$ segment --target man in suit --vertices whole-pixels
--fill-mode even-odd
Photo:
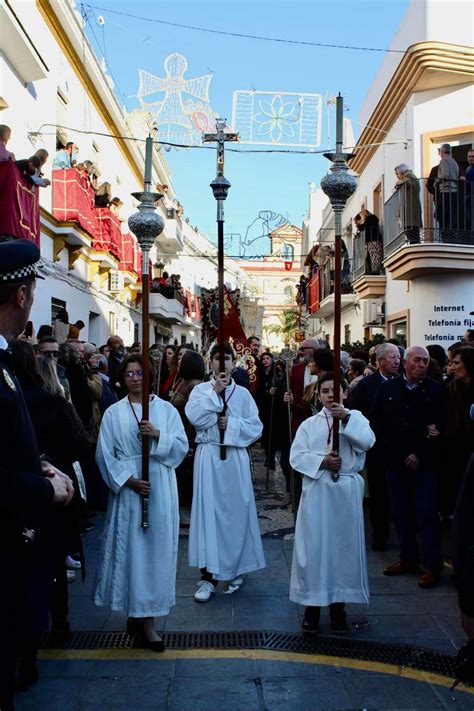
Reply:
[[[46,463],[41,463],[34,432],[19,384],[12,369],[8,344],[22,333],[27,323],[34,296],[36,278],[40,276],[35,269],[40,256],[37,246],[26,239],[0,243],[0,410],[2,414],[2,426],[0,430],[0,450],[2,454],[0,465],[0,570],[3,574],[0,590],[0,708],[4,711],[13,709],[14,676],[19,645],[22,641],[22,627],[31,612],[27,601],[35,598],[35,590],[29,590],[33,579],[28,578],[29,561],[34,554],[36,532],[33,528],[52,502],[69,503],[74,493],[71,480]]]
[[[372,543],[372,549],[376,551],[382,551],[386,550],[389,537],[390,513],[390,507],[384,462],[378,440],[366,456],[366,464],[369,487],[369,512],[373,538]],[[397,377],[400,364],[400,355],[397,346],[389,343],[384,343],[376,346],[376,354],[378,371],[362,379],[352,392],[350,403],[351,409],[358,410],[370,420],[370,413],[377,391],[382,383]]]
[[[438,506],[438,469],[440,457],[440,440],[446,426],[448,395],[444,385],[428,377],[429,354],[425,347],[411,346],[405,353],[404,363],[405,371],[401,377],[382,383],[376,393],[370,420],[385,462],[392,515],[398,534],[400,546],[400,560],[384,568],[384,574],[390,576],[419,571],[419,558],[423,564],[424,571],[417,584],[422,588],[434,587],[438,583],[442,568]],[[417,544],[418,532],[422,549],[420,557]]]

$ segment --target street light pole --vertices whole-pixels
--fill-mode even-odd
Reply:
[[[153,139],[150,135],[146,140],[144,188],[143,192],[132,193],[132,196],[139,200],[138,211],[129,217],[128,224],[131,230],[136,236],[142,251],[142,349],[143,361],[142,420],[149,420],[150,376],[149,351],[149,292],[150,288],[149,277],[149,253],[156,239],[162,232],[164,228],[164,220],[156,211],[156,202],[163,196],[158,193],[152,192],[152,173]],[[142,436],[142,480],[149,481],[149,436]],[[142,496],[142,516],[141,527],[145,530],[149,527],[148,514],[148,496]]]
[[[342,213],[348,200],[356,190],[356,182],[355,177],[348,173],[347,162],[353,155],[343,152],[343,97],[339,93],[336,104],[336,153],[324,153],[325,157],[332,162],[329,173],[321,179],[321,188],[328,197],[333,208],[335,220],[335,254],[334,279],[334,402],[339,403],[340,399],[341,361],[341,281],[342,259]],[[333,450],[339,453],[339,420],[334,419],[333,432]],[[338,480],[340,472],[333,472],[332,477],[334,481]]]
[[[216,177],[210,184],[217,206],[218,252],[218,336],[220,372],[225,372],[224,333],[224,320],[225,316],[224,309],[224,204],[231,185],[224,175],[225,141],[235,142],[239,140],[239,133],[225,132],[226,120],[219,118],[216,122],[216,133],[203,133],[202,139],[203,143],[217,142],[217,166]],[[224,430],[220,430],[220,460],[226,460],[226,449],[223,443],[225,434]],[[222,415],[225,415],[226,409],[225,395],[222,393],[223,405]]]

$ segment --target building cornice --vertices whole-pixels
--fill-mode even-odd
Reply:
[[[355,156],[349,163],[351,169],[360,174],[365,168],[379,146],[362,148],[371,144],[380,144],[382,135],[389,131],[414,92],[472,82],[474,71],[474,48],[462,45],[456,45],[440,42],[421,42],[410,46],[407,50],[370,117],[355,147]]]

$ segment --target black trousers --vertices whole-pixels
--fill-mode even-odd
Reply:
[[[385,468],[381,457],[377,451],[370,450],[367,454],[366,462],[369,487],[369,513],[373,539],[378,542],[384,542],[388,540],[390,527],[390,503]]]

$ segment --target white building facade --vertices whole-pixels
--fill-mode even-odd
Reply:
[[[467,153],[474,145],[473,105],[474,99],[473,4],[453,1],[452,10],[457,13],[455,25],[446,21],[446,5],[432,0],[417,0],[410,5],[391,46],[397,48],[410,45],[404,55],[388,54],[372,84],[360,113],[360,124],[364,127],[354,150],[355,157],[348,163],[357,176],[357,190],[348,202],[343,215],[344,238],[351,261],[351,285],[342,296],[342,342],[351,342],[383,333],[406,344],[440,343],[446,347],[460,339],[466,329],[474,325],[469,313],[474,309],[474,226],[466,208],[464,186],[458,185],[457,214],[446,230],[437,219],[432,195],[427,190],[430,170],[439,163],[438,148],[446,142],[452,146],[453,156],[461,166],[466,164]],[[366,269],[362,241],[355,241],[353,217],[364,207],[379,217],[384,239],[384,273],[373,275]],[[407,218],[401,217],[401,192],[395,193],[395,166],[406,164],[419,180],[421,219],[412,235]],[[308,251],[314,243],[334,243],[333,218],[329,204],[321,210],[321,192],[314,188],[305,233]],[[333,295],[320,293],[321,298],[314,300],[309,320],[311,334],[331,338],[333,329]]]

